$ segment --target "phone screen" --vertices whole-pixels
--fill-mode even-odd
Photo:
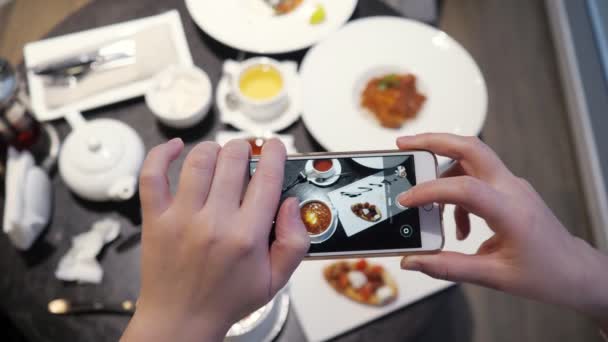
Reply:
[[[285,173],[281,201],[291,197],[297,197],[300,203],[300,214],[311,238],[309,253],[322,253],[360,251],[375,251],[414,248],[421,248],[420,222],[417,208],[405,208],[396,202],[396,197],[415,185],[416,178],[413,155],[369,156],[364,157],[324,159],[327,157],[312,157],[305,159],[286,160]],[[250,161],[250,175],[255,172],[257,161]]]

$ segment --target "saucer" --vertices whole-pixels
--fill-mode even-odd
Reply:
[[[288,127],[297,121],[300,116],[302,105],[302,100],[300,82],[300,78],[296,68],[291,72],[284,72],[288,80],[289,89],[287,89],[289,100],[287,107],[282,114],[273,119],[265,121],[255,121],[237,108],[238,104],[233,103],[230,94],[230,84],[227,77],[223,75],[218,84],[216,94],[216,105],[222,122],[233,126],[238,129],[248,132],[256,136],[261,136],[280,131]]]
[[[332,159],[335,169],[335,175],[326,179],[323,181],[319,181],[311,176],[307,176],[308,181],[318,186],[324,187],[329,186],[337,182],[340,177],[341,171],[342,173],[342,168],[340,162],[336,159]],[[306,164],[304,173],[307,175],[311,175],[314,171],[313,166],[313,160],[309,160]]]
[[[334,216],[334,217],[330,225],[327,229],[327,233],[319,236],[311,237],[310,242],[314,244],[318,244],[324,242],[328,240],[332,237],[335,232],[337,228],[338,220],[337,216]],[[331,215],[337,215],[337,210],[336,212],[334,208]]]

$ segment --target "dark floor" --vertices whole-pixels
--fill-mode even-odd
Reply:
[[[579,176],[576,169],[573,145],[559,80],[555,57],[544,6],[542,0],[444,0],[440,26],[467,48],[480,65],[489,88],[489,113],[482,137],[516,174],[529,180],[572,233],[586,239],[591,237]],[[573,312],[473,286],[464,286],[472,311],[474,323],[474,341],[601,341],[596,329],[589,320]],[[37,29],[42,36],[44,30],[32,22],[26,27],[17,24],[21,18],[30,16],[33,8],[39,13],[44,13],[44,7],[64,8],[67,14],[87,0],[55,0],[51,2],[36,0],[17,0],[0,12],[0,55],[10,55],[12,61],[17,61],[20,42],[30,38]],[[42,20],[43,25],[48,25],[48,20]]]
[[[483,131],[483,138],[500,156],[514,173],[529,180],[559,218],[573,234],[588,240],[591,233],[579,176],[575,162],[573,143],[559,79],[554,50],[543,1],[539,0],[445,0],[440,26],[465,46],[478,62],[485,76],[489,92],[489,106],[488,119]],[[596,328],[581,315],[563,309],[526,300],[474,286],[463,286],[472,307],[474,319],[474,341],[601,341]]]

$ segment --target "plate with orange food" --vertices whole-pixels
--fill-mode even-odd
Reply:
[[[398,297],[398,288],[396,283],[392,276],[385,270],[383,266],[376,264],[371,264],[367,259],[362,259],[355,261],[337,261],[326,266],[323,271],[323,275],[325,279],[334,290],[353,301],[372,306],[384,306],[393,302]]]
[[[479,135],[486,117],[487,105],[487,89],[482,73],[470,54],[456,41],[447,34],[431,26],[412,20],[396,17],[371,17],[352,21],[309,50],[300,67],[303,95],[303,111],[302,118],[311,135],[328,151],[396,149],[395,139],[400,136],[431,132],[445,132],[463,135]],[[444,158],[438,161],[443,166],[449,161]]]
[[[195,22],[199,27],[213,38],[226,45],[236,49],[261,54],[272,54],[289,52],[307,48],[341,27],[352,16],[357,4],[357,0],[206,0],[186,0],[187,9]]]

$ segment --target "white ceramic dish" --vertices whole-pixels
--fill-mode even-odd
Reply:
[[[274,15],[274,11],[262,0],[186,0],[187,9],[194,20],[200,28],[212,37],[224,44],[237,49],[262,54],[284,53],[309,47],[340,27],[348,20],[356,8],[357,0],[304,0],[302,4],[291,13],[280,16]],[[310,17],[317,4],[322,4],[326,12],[326,18],[324,22],[314,26],[309,23]]]
[[[284,76],[288,79],[286,83],[288,87],[287,91],[289,99],[287,107],[282,114],[273,119],[265,121],[254,120],[249,116],[242,112],[239,107],[231,98],[231,87],[228,77],[222,77],[218,84],[216,91],[216,105],[222,122],[233,126],[238,129],[249,132],[256,136],[265,136],[272,133],[280,131],[288,127],[298,120],[300,116],[302,105],[302,96],[301,91],[300,78],[295,65],[289,70],[284,71]]]
[[[177,128],[188,128],[193,126],[200,122],[207,114],[211,105],[212,95],[212,86],[208,75],[201,69],[197,67],[171,66],[160,72],[155,78],[151,87],[146,93],[145,97],[146,103],[151,111],[161,122],[170,127]]]
[[[168,25],[173,42],[177,50],[176,54],[181,66],[192,66],[193,62],[179,14],[175,9],[168,12],[154,16],[97,28],[39,41],[27,44],[24,49],[25,65],[29,68],[33,66],[57,59],[80,47],[98,44],[151,27],[163,24]],[[47,121],[57,119],[71,112],[80,112],[144,95],[151,84],[153,78],[141,80],[110,89],[77,101],[68,105],[53,109],[49,108],[45,102],[45,90],[43,79],[29,70],[27,76],[32,105],[35,115],[39,121]]]
[[[254,322],[249,326],[243,326],[238,323],[232,326],[224,340],[226,342],[248,342],[252,341],[269,342],[273,341],[282,329],[286,321],[289,310],[289,301],[290,303],[287,287],[278,293],[273,300],[266,305],[261,311],[258,320]]]
[[[136,193],[138,176],[145,154],[144,142],[134,129],[120,121],[106,118],[92,120],[87,122],[83,121],[78,114],[71,114],[70,119],[74,129],[66,138],[61,149],[59,157],[59,171],[64,182],[73,192],[90,201],[122,201],[130,199]]]
[[[255,57],[242,62],[230,60],[225,61],[223,65],[224,76],[230,80],[232,101],[238,106],[240,111],[249,116],[252,120],[259,121],[268,121],[274,119],[286,110],[289,100],[289,96],[288,92],[289,86],[289,82],[294,78],[287,75],[297,73],[297,64],[291,61],[281,62],[275,60],[267,57]],[[240,85],[243,76],[247,71],[256,66],[261,66],[275,70],[280,76],[283,85],[279,92],[269,99],[258,100],[247,97],[241,90]]]
[[[303,108],[303,120],[312,136],[325,148],[330,151],[369,150],[396,149],[395,139],[400,136],[428,132],[446,132],[464,135],[478,135],[485,121],[487,105],[487,92],[484,78],[475,62],[464,48],[445,33],[425,24],[397,17],[372,17],[351,22],[312,48],[305,57],[300,69],[304,99]],[[391,72],[410,72],[417,76],[419,90],[427,96],[427,100],[416,119],[407,122],[399,129],[384,128],[360,106],[360,94],[368,79]],[[442,166],[449,161],[446,157],[439,160]],[[342,134],[335,134],[338,129]]]
[[[322,243],[330,238],[335,232],[337,228],[338,220],[338,213],[330,202],[327,200],[316,198],[310,198],[300,203],[300,209],[307,204],[313,202],[320,202],[326,205],[331,210],[332,216],[332,220],[328,228],[322,232],[318,234],[314,235],[310,235],[310,242],[314,244]]]

